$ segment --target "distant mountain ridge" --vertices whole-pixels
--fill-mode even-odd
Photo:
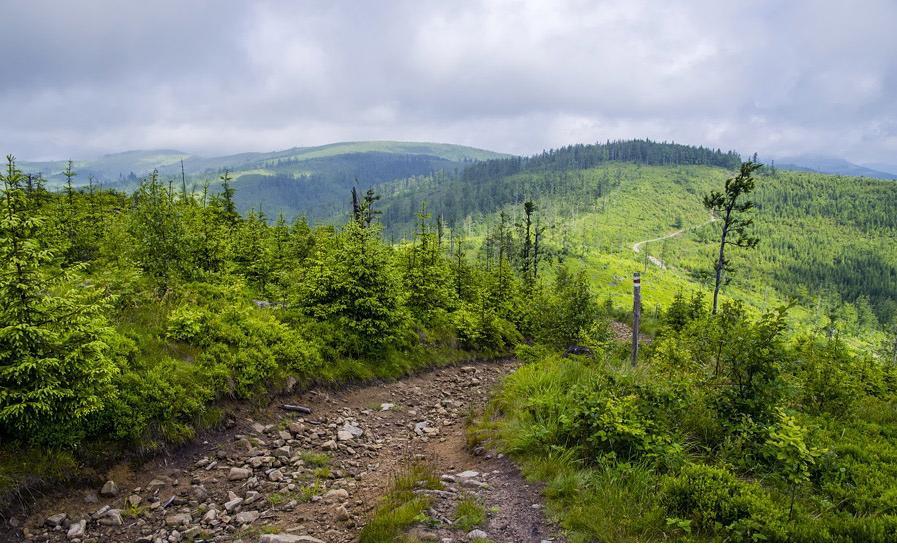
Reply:
[[[194,177],[216,173],[228,168],[237,175],[241,172],[253,170],[260,174],[284,174],[278,166],[289,164],[296,166],[304,162],[352,155],[381,154],[399,157],[427,157],[453,163],[463,163],[505,157],[510,155],[472,147],[444,143],[381,141],[360,141],[356,142],[342,142],[310,147],[297,147],[271,152],[250,152],[212,157],[205,157],[171,149],[147,150],[134,150],[104,155],[94,160],[73,160],[73,166],[78,175],[76,181],[80,185],[86,185],[90,176],[105,183],[116,183],[131,176],[144,177],[155,169],[164,175],[180,174],[182,160],[186,175]],[[26,173],[42,173],[52,186],[61,184],[64,180],[62,173],[66,164],[65,160],[48,161],[20,161],[19,165]],[[296,168],[296,175],[308,169]]]
[[[892,180],[897,180],[897,174],[887,171],[856,164],[837,157],[821,155],[800,155],[802,156],[786,157],[776,160],[776,167],[788,170],[809,171],[830,174]]]
[[[897,163],[893,164],[889,163],[877,162],[872,163],[866,163],[861,166],[897,176]]]

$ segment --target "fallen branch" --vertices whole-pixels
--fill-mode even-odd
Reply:
[[[304,414],[311,414],[311,409],[307,407],[296,405],[286,404],[282,404],[281,408],[288,411],[298,412]]]

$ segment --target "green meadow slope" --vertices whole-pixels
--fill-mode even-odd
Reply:
[[[545,165],[504,176],[488,176],[474,182],[458,179],[443,183],[430,179],[384,185],[383,217],[394,238],[411,237],[415,214],[422,204],[461,237],[481,241],[496,228],[503,211],[510,226],[522,223],[524,200],[533,200],[538,206],[537,218],[546,229],[543,240],[554,256],[586,271],[598,292],[623,310],[631,304],[631,274],[642,271],[645,308],[653,313],[670,304],[677,292],[708,291],[719,225],[710,221],[701,196],[722,186],[731,169],[705,165],[651,165],[634,162],[609,161],[590,168],[568,168]],[[876,338],[875,330],[897,318],[897,184],[889,181],[767,169],[758,177],[753,216],[760,244],[755,250],[730,250],[735,271],[723,293],[760,310],[795,301],[792,317],[805,327],[821,329],[834,320],[840,330],[851,336]],[[680,235],[642,244],[639,253],[633,251],[634,243],[668,235],[683,230]]]

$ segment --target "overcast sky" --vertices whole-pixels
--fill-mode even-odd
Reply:
[[[400,1],[310,2],[62,1],[0,0],[0,49],[4,63],[0,76],[0,151],[28,159],[86,157],[129,149],[173,148],[204,155],[269,150],[350,140],[385,139],[451,142],[524,155],[571,143],[621,138],[646,137],[779,156],[807,153],[835,154],[859,162],[897,162],[897,1],[655,2],[510,2]]]

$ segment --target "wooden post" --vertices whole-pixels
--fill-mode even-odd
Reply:
[[[636,366],[638,354],[638,345],[640,324],[641,308],[640,281],[640,273],[636,272],[633,275],[633,314],[632,339],[631,362],[632,366]]]

